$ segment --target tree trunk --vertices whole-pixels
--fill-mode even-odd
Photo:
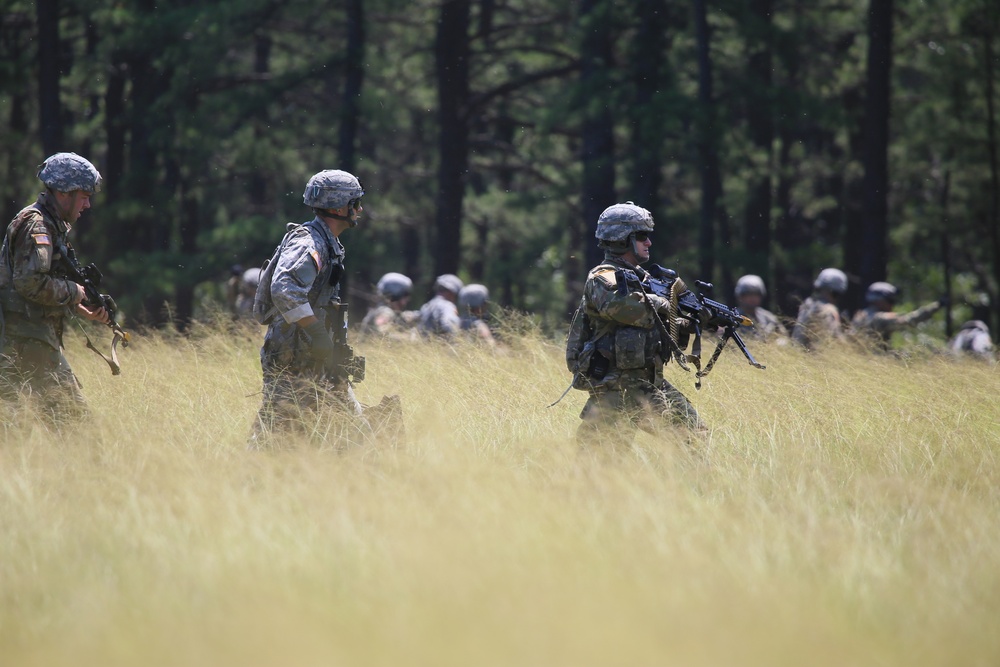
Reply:
[[[439,165],[436,202],[436,233],[434,267],[436,274],[457,273],[460,264],[462,211],[465,181],[468,164],[468,121],[466,114],[469,96],[469,68],[470,46],[469,38],[470,0],[444,0],[441,7],[435,46],[435,60],[439,107]]]
[[[759,27],[753,32],[763,34],[763,39],[749,47],[748,71],[751,91],[748,101],[748,125],[750,139],[761,158],[752,166],[755,173],[751,176],[745,213],[744,230],[744,241],[746,253],[745,272],[763,276],[767,281],[769,277],[771,242],[771,215],[772,199],[771,180],[772,146],[774,139],[774,126],[772,110],[772,65],[771,28],[772,0],[755,0],[750,3],[753,23]]]
[[[869,9],[867,77],[864,128],[863,164],[864,168],[861,239],[848,239],[849,243],[861,243],[860,267],[861,289],[865,289],[871,282],[884,280],[887,274],[888,198],[888,156],[892,52],[892,0],[871,0]]]
[[[1000,268],[1000,166],[998,166],[998,152],[994,98],[994,76],[993,61],[994,57],[993,40],[996,26],[987,24],[984,36],[985,90],[987,113],[987,130],[991,188],[989,216],[989,226],[991,237],[994,285],[998,289],[991,294],[991,306],[994,316],[992,324],[994,332],[1000,327]]]
[[[665,217],[660,197],[662,181],[663,146],[668,122],[658,104],[657,93],[661,94],[670,86],[665,72],[666,56],[669,49],[668,38],[668,10],[666,0],[637,0],[635,8],[636,32],[631,70],[636,96],[629,110],[631,135],[630,139],[632,159],[628,198],[650,210],[659,227],[665,227]],[[667,238],[667,230],[662,228],[661,238]]]
[[[357,163],[355,150],[360,114],[360,102],[364,73],[363,67],[365,40],[364,0],[346,0],[347,18],[347,41],[345,59],[346,76],[341,104],[339,136],[339,146],[340,168],[353,173]]]
[[[713,280],[716,253],[715,240],[716,223],[726,224],[719,204],[722,193],[717,141],[716,108],[713,89],[713,68],[710,50],[711,35],[707,20],[706,0],[694,0],[695,28],[698,63],[698,91],[699,111],[696,129],[697,135],[701,192],[699,235],[699,274],[702,280]]]
[[[581,100],[584,115],[582,129],[582,155],[583,177],[581,197],[583,220],[578,223],[579,242],[583,244],[583,254],[588,268],[603,261],[603,252],[598,247],[594,238],[597,220],[604,209],[616,202],[613,124],[613,115],[608,103],[614,98],[609,79],[612,69],[612,41],[610,19],[611,3],[607,0],[580,0],[580,23],[583,34],[581,46],[582,65],[580,82]],[[569,275],[580,275],[587,270],[573,261],[574,267]],[[575,309],[578,294],[570,294],[571,304]]]
[[[65,151],[60,89],[60,71],[59,0],[36,0],[36,8],[39,36],[38,52],[39,74],[39,127],[41,143],[46,157],[58,152]]]

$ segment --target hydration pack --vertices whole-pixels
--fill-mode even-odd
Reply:
[[[304,225],[294,223],[288,223],[285,235],[270,258],[264,261],[261,267],[260,279],[256,289],[252,311],[255,321],[262,325],[270,325],[277,313],[277,309],[273,304],[271,296],[271,284],[275,267],[284,248],[293,232]]]

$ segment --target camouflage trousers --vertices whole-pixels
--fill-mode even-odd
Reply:
[[[365,407],[356,399],[352,385],[345,381],[333,381],[320,375],[283,370],[265,370],[263,385],[263,398],[248,445],[248,449],[266,449],[279,447],[294,434],[304,436],[310,440],[335,446],[364,444],[377,437],[395,442],[402,438],[402,412],[398,396],[385,396],[377,406]]]
[[[13,336],[6,336],[0,360],[0,398],[11,405],[25,401],[31,406],[40,410],[43,417],[51,423],[57,424],[82,419],[88,411],[76,377],[62,352],[41,341]]]
[[[654,434],[665,428],[685,427],[694,431],[703,431],[705,427],[694,407],[684,395],[666,380],[661,380],[658,385],[644,381],[635,382],[623,387],[592,390],[580,416],[583,421],[577,429],[577,441],[581,444],[594,444],[612,437],[619,442],[623,436],[630,441],[637,429]]]

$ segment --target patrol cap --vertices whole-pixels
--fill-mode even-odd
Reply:
[[[383,275],[379,280],[376,287],[380,295],[386,298],[393,300],[399,299],[408,296],[412,290],[412,280],[404,274],[394,272],[390,272]]]
[[[478,308],[483,307],[489,298],[489,293],[488,288],[481,284],[470,284],[463,287],[460,291],[458,297],[458,304],[463,307],[470,308]]]
[[[605,209],[599,217],[595,234],[597,239],[604,242],[622,242],[627,240],[632,233],[641,231],[652,232],[654,228],[654,223],[652,215],[648,210],[629,201],[624,203],[615,204]]]
[[[303,196],[303,203],[310,207],[321,209],[339,209],[362,197],[365,193],[358,178],[348,172],[340,170],[324,170],[313,175],[307,183]]]
[[[43,162],[36,175],[51,190],[62,192],[82,191],[96,193],[101,191],[102,177],[94,165],[86,159],[72,152],[65,152],[52,155]]]
[[[754,274],[748,274],[739,278],[735,286],[734,294],[738,297],[754,292],[759,293],[762,297],[766,295],[766,290],[763,279],[759,276]]]
[[[873,282],[868,288],[866,294],[866,301],[870,304],[880,300],[885,300],[894,304],[898,295],[898,291],[895,286],[887,282]]]
[[[453,274],[442,274],[435,279],[434,288],[436,290],[445,290],[458,295],[464,285],[464,284],[460,278]]]
[[[815,289],[827,289],[836,293],[844,293],[847,289],[847,278],[844,272],[835,268],[826,268],[821,271],[815,280],[813,285]]]

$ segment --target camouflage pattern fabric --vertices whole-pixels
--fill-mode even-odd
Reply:
[[[58,257],[54,249],[60,242],[68,245],[69,225],[60,219],[52,195],[43,192],[34,204],[20,211],[8,227],[0,254],[0,306],[3,312],[3,362],[0,366],[0,381],[3,385],[3,396],[12,400],[25,391],[41,398],[53,416],[76,417],[83,402],[77,381],[60,350],[65,318],[70,314],[78,293],[76,284],[53,273],[52,264]]]
[[[665,299],[636,290],[623,292],[618,289],[616,273],[618,269],[633,270],[642,279],[647,274],[639,267],[634,267],[609,253],[604,262],[590,271],[585,285],[582,304],[594,330],[592,340],[607,363],[607,369],[601,378],[587,377],[586,382],[589,398],[581,414],[582,423],[577,432],[578,441],[585,444],[607,437],[619,437],[638,428],[652,432],[660,428],[680,425],[697,430],[705,428],[697,413],[686,397],[661,376],[665,356],[669,360],[656,318],[657,312],[665,322],[669,314],[669,304]]]
[[[891,334],[927,320],[942,307],[941,302],[935,301],[911,312],[903,314],[890,311],[880,311],[874,307],[870,306],[855,313],[851,323],[851,333],[860,341],[884,351],[889,349]]]
[[[415,334],[415,328],[419,320],[419,311],[397,311],[385,303],[369,309],[361,323],[360,331],[365,334],[382,336],[404,340],[412,340],[411,334]]]
[[[984,360],[994,360],[994,344],[989,333],[988,327],[982,321],[974,320],[965,324],[949,343],[949,349],[956,354],[969,354]]]
[[[461,317],[460,327],[462,331],[468,333],[473,340],[491,345],[495,345],[495,340],[489,325],[482,319],[472,314]]]
[[[816,295],[812,295],[804,301],[799,310],[797,320],[792,335],[792,339],[809,349],[814,349],[817,345],[830,340],[843,338],[843,333],[840,313],[835,305]]]
[[[271,298],[279,313],[268,327],[260,354],[263,373],[263,400],[255,427],[255,435],[294,428],[306,413],[325,408],[355,416],[360,415],[361,410],[349,381],[330,382],[314,369],[310,353],[311,345],[308,335],[296,322],[308,316],[314,316],[324,323],[329,322],[328,314],[339,306],[339,282],[331,283],[331,276],[342,274],[345,249],[322,220],[315,218],[310,222],[292,229],[288,241],[277,260],[271,283]]]
[[[746,332],[751,338],[766,339],[783,336],[787,336],[787,330],[776,315],[770,311],[760,307],[756,307],[753,311],[745,314],[753,321],[754,326]],[[743,332],[744,328],[739,331]]]
[[[420,332],[425,335],[449,336],[461,331],[461,323],[456,304],[440,295],[437,295],[421,307],[419,327]]]

